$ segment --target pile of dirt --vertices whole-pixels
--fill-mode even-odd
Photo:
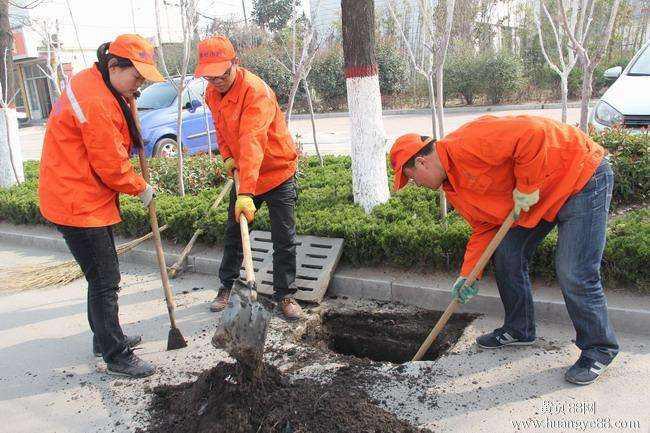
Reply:
[[[356,386],[352,379],[358,377],[359,372],[339,372],[330,383],[324,384],[308,379],[303,379],[291,382],[274,367],[265,364],[261,377],[255,382],[246,381],[238,364],[221,363],[214,368],[201,374],[195,382],[172,386],[155,387],[151,411],[152,420],[145,433],[338,433],[410,433],[429,432],[414,427],[374,404],[367,394]]]

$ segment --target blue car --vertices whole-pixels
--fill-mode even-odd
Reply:
[[[154,83],[142,91],[141,95],[138,99],[138,115],[141,123],[146,155],[156,157],[176,157],[178,153],[177,120],[178,101],[176,89],[168,82]],[[188,75],[185,79],[185,88],[183,98],[183,110],[182,139],[184,154],[207,153],[209,146],[216,152],[218,145],[214,124],[209,108],[202,103],[207,82],[203,79],[197,79]],[[180,79],[175,77],[174,81],[178,83]]]

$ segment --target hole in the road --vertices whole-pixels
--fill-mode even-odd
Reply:
[[[442,314],[438,311],[425,311],[412,314],[396,313],[387,313],[381,314],[366,312],[342,313],[331,311],[324,314],[320,336],[331,350],[340,354],[382,362],[401,363],[410,361]],[[461,336],[463,331],[477,316],[468,314],[454,314],[422,360],[435,360],[453,346]]]

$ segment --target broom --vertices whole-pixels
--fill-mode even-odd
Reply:
[[[17,290],[21,291],[29,289],[38,289],[53,285],[64,285],[73,281],[83,276],[83,272],[74,259],[59,263],[47,263],[38,265],[23,267],[19,269],[4,269],[8,282],[7,286],[9,290]],[[139,245],[153,236],[151,232],[143,236],[134,240],[120,244],[116,247],[117,256],[122,255],[132,250]],[[168,224],[159,228],[161,232],[168,228]]]

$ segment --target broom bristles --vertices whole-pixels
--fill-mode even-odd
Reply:
[[[30,289],[38,289],[53,285],[65,285],[83,276],[83,272],[75,260],[70,260],[60,263],[49,262],[44,264],[17,268],[3,269],[9,282],[7,286],[9,290],[13,290],[20,291]],[[153,233],[148,233],[140,238],[121,244],[116,248],[117,255],[121,255],[131,250],[151,237]],[[159,228],[160,233],[169,227],[165,225]]]

